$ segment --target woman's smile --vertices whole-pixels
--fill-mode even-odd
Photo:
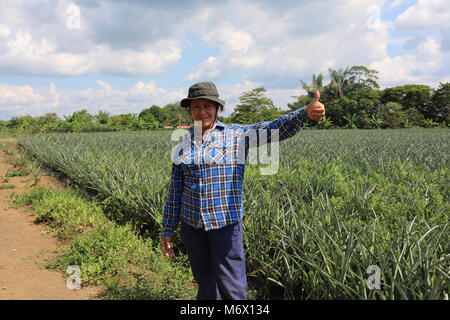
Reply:
[[[216,103],[210,100],[202,98],[191,100],[190,106],[190,110],[192,118],[195,121],[202,121],[202,129],[205,130],[209,129],[214,123],[218,107],[217,107]]]

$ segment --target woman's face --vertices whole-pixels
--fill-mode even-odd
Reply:
[[[216,103],[210,100],[202,98],[198,98],[200,99],[195,99],[190,102],[190,110],[193,121],[202,121],[202,129],[206,129],[212,126],[214,122],[216,113],[217,111],[217,107]]]

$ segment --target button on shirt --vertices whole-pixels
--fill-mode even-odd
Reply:
[[[248,125],[232,124],[228,125],[216,120],[215,126],[207,132],[205,139],[202,138],[201,129],[195,127],[189,131],[178,145],[173,155],[172,176],[164,208],[163,219],[163,237],[168,237],[172,235],[180,220],[196,228],[203,228],[207,231],[224,227],[240,220],[244,215],[243,196],[243,182],[245,167],[249,148],[258,147],[264,144],[283,140],[292,136],[302,129],[307,117],[305,110],[306,106],[289,113],[273,121],[263,121]]]

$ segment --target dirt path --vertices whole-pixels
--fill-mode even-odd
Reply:
[[[8,156],[0,150],[0,185],[14,185],[14,189],[0,189],[0,300],[11,299],[38,299],[51,300],[56,299],[61,300],[74,299],[79,300],[94,299],[100,288],[96,287],[88,287],[77,290],[69,290],[66,285],[66,279],[61,274],[44,269],[38,266],[55,254],[48,251],[58,248],[58,240],[53,236],[41,233],[45,229],[45,225],[38,225],[34,223],[34,218],[30,213],[20,209],[9,208],[10,204],[9,196],[14,192],[21,193],[29,189],[34,179],[30,176],[8,177],[9,182],[4,182],[4,178],[8,169],[12,169],[13,165],[8,163]],[[43,174],[38,185],[47,186],[52,184],[65,187],[63,183],[50,176]],[[16,142],[15,138],[2,138],[0,142]],[[18,152],[15,143],[14,150]]]

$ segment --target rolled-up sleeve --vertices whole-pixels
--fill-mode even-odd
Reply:
[[[184,186],[183,173],[181,164],[172,164],[172,176],[167,195],[164,208],[163,221],[163,237],[168,237],[172,236],[173,232],[179,223],[181,211],[182,195],[183,190]]]

